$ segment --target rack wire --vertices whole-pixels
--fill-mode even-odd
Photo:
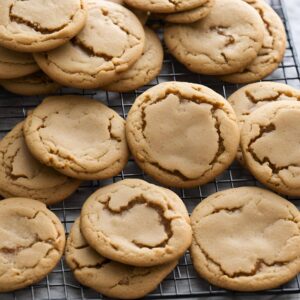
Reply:
[[[134,92],[120,94],[93,90],[91,91],[64,88],[57,94],[78,94],[97,99],[105,103],[114,109],[125,118],[135,98],[148,88],[159,83],[167,81],[186,81],[204,84],[226,97],[239,88],[239,85],[227,84],[221,82],[215,78],[197,75],[190,72],[177,62],[165,51],[165,57],[161,73],[152,83]],[[0,294],[0,300],[61,300],[65,299],[80,300],[97,300],[106,298],[96,292],[80,285],[74,278],[63,258],[54,271],[39,283],[25,289],[12,293]],[[194,298],[220,296],[240,296],[244,297],[249,294],[235,293],[214,287],[197,275],[192,265],[188,251],[173,272],[160,284],[158,288],[146,298],[151,299]],[[73,222],[79,216],[81,207],[86,198],[100,187],[125,178],[139,178],[156,183],[141,171],[131,159],[121,174],[109,180],[86,182],[70,198],[59,204],[50,208],[59,217],[68,233]],[[254,186],[259,184],[251,175],[238,164],[235,163],[214,181],[201,187],[187,190],[181,189],[173,189],[183,200],[188,208],[189,212],[203,199],[215,192],[230,188],[242,186]],[[22,97],[0,90],[0,140],[16,124],[24,119],[29,111],[38,105],[43,97]],[[265,80],[285,83],[300,89],[300,79],[299,68],[293,43],[291,39],[290,30],[282,0],[271,0],[270,3],[282,19],[286,27],[288,41],[287,48],[283,62],[275,72]],[[287,284],[279,288],[251,295],[274,295],[300,294],[299,276]],[[300,199],[290,199],[296,206],[300,206]]]

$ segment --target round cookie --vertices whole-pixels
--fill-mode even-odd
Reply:
[[[28,96],[33,96],[38,95],[55,93],[61,86],[57,83],[53,81],[45,74],[41,72],[40,72],[18,78],[7,80],[0,80],[0,85],[8,91],[19,95]]]
[[[84,26],[86,19],[86,10],[84,0],[70,0],[66,1],[54,0],[46,0],[41,2],[40,0],[29,0],[25,1],[17,0],[4,0],[1,6],[0,17],[0,45],[10,49],[22,52],[32,52],[47,51],[55,48],[65,43],[79,32]]]
[[[163,57],[164,55],[162,46],[160,41],[158,37],[155,32],[145,26],[146,41],[145,48],[141,57],[130,69],[124,72],[120,73],[115,81],[107,86],[103,87],[104,90],[119,92],[126,92],[134,90],[139,88],[145,85],[153,80],[160,72],[163,62]]]
[[[80,181],[66,177],[52,169],[41,164],[35,159],[31,155],[26,145],[23,134],[23,122],[20,123],[0,141],[0,193],[4,198],[15,197],[19,197],[32,198],[43,202],[48,205],[51,205],[63,200],[76,191],[80,184]]]
[[[52,271],[59,261],[63,253],[65,244],[65,236],[64,229],[59,219],[41,202],[29,199],[21,198],[13,198],[0,201],[0,292],[8,292],[23,288],[40,281],[49,273]]]
[[[258,13],[248,4],[239,0],[215,0],[215,3],[209,15],[205,18],[197,22],[190,24],[176,24],[165,27],[164,37],[165,42],[170,52],[177,60],[185,65],[190,70],[197,73],[212,75],[222,75],[237,72],[242,70],[254,60],[262,46],[264,29],[264,25]]]
[[[254,61],[249,64],[244,70],[238,73],[226,75],[220,78],[224,81],[234,83],[246,83],[258,81],[272,73],[278,66],[283,59],[286,47],[286,35],[284,26],[280,18],[274,10],[263,0],[244,0],[256,9],[260,15],[265,25],[263,45]]]
[[[80,220],[82,233],[90,246],[103,256],[122,263],[140,267],[147,267],[159,265],[171,262],[179,259],[191,244],[191,231],[189,217],[186,209],[181,199],[174,193],[165,189],[138,179],[127,179],[100,189],[90,196],[83,206]]]
[[[285,84],[274,82],[259,82],[257,83],[250,84],[241,88],[231,95],[228,99],[229,102],[232,106],[237,116],[238,122],[240,129],[242,129],[244,123],[248,116],[256,109],[262,106],[271,102],[286,100],[295,101],[300,101],[300,91],[289,86]],[[243,165],[244,165],[243,157],[241,149],[239,147],[236,159]]]
[[[299,149],[300,137],[299,133],[300,129],[299,119],[300,115],[300,103],[295,101],[281,101],[267,104],[253,112],[246,120],[241,132],[241,147],[246,165],[250,172],[261,182],[276,192],[291,196],[300,196],[300,154]]]
[[[237,291],[256,291],[274,288],[289,281],[300,272],[300,217],[298,209],[291,203],[275,194],[263,189],[252,187],[242,187],[216,193],[207,198],[196,207],[191,217],[193,233],[193,242],[190,250],[194,267],[201,276],[216,286]]]
[[[30,150],[35,157],[44,164],[53,168],[65,175],[79,179],[86,180],[98,180],[108,178],[119,174],[126,164],[129,156],[125,134],[125,121],[114,111],[98,101],[79,96],[69,95],[67,96],[55,96],[46,98],[27,118],[24,125],[24,133],[27,145]]]
[[[78,88],[96,88],[107,85],[115,80],[118,74],[130,68],[139,58],[142,54],[145,42],[145,35],[143,27],[135,15],[123,6],[107,1],[87,0],[88,12],[88,16],[87,23],[83,30],[73,39],[57,49],[44,53],[35,54],[34,57],[41,68],[45,73],[55,81],[63,85]]]
[[[17,52],[4,48],[0,46],[0,79],[11,79],[20,77],[28,75],[35,72],[39,70],[38,66],[34,60],[31,54]]]
[[[138,165],[148,174],[164,185],[187,188],[202,185],[212,180],[225,170],[233,161],[238,147],[240,134],[233,109],[223,97],[207,87],[196,84],[180,82],[167,82],[158,85],[148,90],[136,99],[128,115],[126,126],[127,141],[131,151]]]
[[[90,247],[84,238],[80,230],[80,220],[77,218],[71,229],[69,237],[67,241],[65,257],[67,262],[76,278],[80,283],[91,288],[108,297],[123,299],[134,299],[141,298],[145,296],[157,287],[162,280],[176,267],[177,261],[166,264],[152,267],[136,267],[122,264],[110,260],[103,257]]]

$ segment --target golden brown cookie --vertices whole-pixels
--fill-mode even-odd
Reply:
[[[191,218],[193,233],[193,240],[191,248],[192,261],[197,272],[211,283],[219,287],[240,291],[258,291],[277,287],[289,281],[300,272],[300,217],[298,209],[290,202],[269,191],[254,187],[240,187],[242,188],[231,189],[213,194],[198,205],[192,214]]]
[[[65,43],[77,34],[84,26],[86,19],[85,0],[70,0],[66,1],[54,0],[28,0],[24,1],[20,0],[2,0],[0,14],[0,44],[5,47],[22,52],[32,52],[47,51],[57,47]]]
[[[215,3],[209,15],[205,18],[197,22],[190,24],[176,24],[165,27],[164,38],[167,46],[170,52],[177,60],[183,64],[190,70],[197,73],[211,75],[223,75],[241,71],[255,59],[262,46],[264,29],[264,25],[259,15],[255,9],[245,2],[238,0],[215,0]]]
[[[24,133],[27,145],[34,156],[40,161],[46,165],[54,168],[58,171],[67,176],[85,180],[93,180],[109,178],[120,173],[126,164],[129,156],[125,135],[125,121],[114,111],[98,101],[79,96],[69,95],[67,96],[55,96],[46,98],[27,118],[24,125]]]
[[[295,101],[280,101],[267,104],[262,107],[257,109],[249,116],[245,122],[241,132],[241,147],[246,165],[250,172],[261,182],[276,192],[292,196],[300,196],[300,154],[299,150],[300,138],[300,125],[299,121],[300,115],[300,103]]]
[[[239,131],[234,112],[231,106],[223,97],[207,87],[196,84],[180,82],[165,82],[150,89],[137,98],[128,115],[126,126],[126,132],[128,144],[135,159],[139,166],[148,174],[164,185],[187,188],[202,185],[212,180],[225,170],[234,160],[239,142]]]
[[[80,221],[78,218],[73,225],[67,241],[65,257],[68,264],[73,272],[76,279],[82,284],[91,288],[108,297],[123,299],[134,299],[141,298],[145,296],[157,287],[160,282],[176,267],[178,261],[174,261],[167,264],[151,267],[137,267],[121,264],[107,259],[100,255],[88,245],[81,232],[80,227]]]
[[[0,292],[8,292],[23,288],[42,280],[58,263],[63,253],[65,244],[65,236],[64,229],[59,219],[41,202],[29,199],[21,198],[13,198],[0,201]]]
[[[154,266],[171,262],[180,258],[190,245],[191,241],[191,231],[189,217],[186,209],[181,199],[173,192],[138,179],[127,179],[105,187],[100,189],[90,196],[83,206],[81,214],[81,231],[90,246],[103,256],[122,263],[140,267],[147,267]]]
[[[119,73],[127,70],[139,59],[143,52],[145,41],[145,36],[143,27],[135,15],[123,6],[107,1],[91,0],[87,0],[88,12],[88,17],[87,22],[83,30],[73,39],[57,49],[44,53],[35,54],[34,57],[41,68],[45,73],[55,81],[65,86],[69,86],[77,88],[97,88],[108,84],[114,81]]]

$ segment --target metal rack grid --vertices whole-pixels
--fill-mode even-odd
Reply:
[[[145,90],[158,83],[171,80],[195,82],[203,84],[213,89],[226,97],[239,88],[239,85],[225,84],[215,78],[197,75],[190,72],[177,62],[166,52],[162,72],[151,84],[131,93],[122,94],[97,91],[76,90],[67,88],[62,89],[58,94],[76,94],[85,95],[104,102],[114,109],[125,118],[135,98]],[[104,297],[89,289],[81,286],[74,278],[65,261],[62,260],[52,273],[47,276],[43,281],[35,285],[19,291],[0,295],[0,300],[36,300],[47,299],[60,300],[65,299],[80,300],[84,299],[89,300],[105,299]],[[192,265],[188,251],[173,272],[160,285],[154,292],[148,295],[147,299],[193,298],[219,296],[245,296],[249,294],[234,293],[215,287],[198,277]],[[51,207],[64,224],[67,233],[75,219],[79,216],[81,207],[86,198],[98,188],[125,178],[141,178],[151,182],[155,182],[142,172],[131,159],[121,174],[109,180],[89,182],[84,183],[74,195],[60,204]],[[235,162],[231,167],[214,181],[201,187],[187,190],[179,189],[173,189],[184,201],[190,212],[200,201],[216,191],[241,186],[249,186],[258,185],[254,178]],[[42,97],[22,97],[0,90],[0,139],[16,124],[25,118],[28,112],[41,102]],[[284,60],[278,69],[267,80],[286,83],[300,89],[300,82],[299,67],[290,34],[289,25],[287,21],[285,11],[281,0],[271,0],[270,3],[281,17],[287,29],[288,44]],[[255,294],[274,295],[300,294],[299,276],[289,283],[279,288]],[[289,199],[299,207],[300,203],[299,199]]]

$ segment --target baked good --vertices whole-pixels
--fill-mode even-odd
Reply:
[[[163,57],[164,55],[162,46],[160,41],[158,37],[155,32],[145,26],[145,31],[146,41],[145,48],[142,55],[139,59],[130,69],[119,74],[116,80],[107,86],[103,87],[104,90],[119,92],[126,92],[134,90],[145,85],[153,80],[160,72],[163,62]]]
[[[164,185],[188,188],[204,184],[212,180],[225,170],[234,160],[239,142],[239,131],[234,112],[231,106],[223,97],[207,87],[198,84],[179,82],[164,82],[148,90],[137,98],[128,115],[126,126],[127,141],[131,151],[138,165],[148,174]]]
[[[65,236],[64,229],[59,219],[41,202],[24,198],[12,198],[0,201],[0,292],[8,292],[23,288],[35,283],[46,277],[58,263],[63,253],[65,244]]]
[[[90,196],[83,206],[80,220],[82,233],[90,246],[103,256],[122,263],[140,267],[145,267],[154,266],[171,262],[179,259],[191,244],[191,231],[189,217],[186,209],[181,199],[174,193],[165,189],[138,179],[127,179],[105,187],[100,189]]]
[[[239,0],[215,0],[215,3],[209,15],[205,18],[197,22],[190,24],[178,24],[170,25],[165,28],[164,37],[167,47],[172,55],[180,62],[193,72],[210,75],[222,75],[237,72],[242,70],[254,60],[262,46],[264,30],[264,25],[260,16],[255,9],[243,1]]]
[[[291,203],[277,195],[266,190],[255,187],[240,187],[242,188],[231,189],[216,193],[208,197],[197,206],[191,216],[193,235],[193,242],[190,250],[194,267],[201,276],[216,286],[237,291],[246,291],[250,292],[274,288],[286,283],[300,272],[300,217],[298,209]]]
[[[299,134],[300,126],[299,122],[300,112],[300,103],[295,101],[280,101],[267,104],[262,107],[257,109],[249,116],[245,122],[241,132],[241,147],[246,165],[250,172],[260,181],[271,189],[279,193],[292,196],[300,196],[300,157],[299,148],[300,138]]]
[[[280,83],[274,82],[258,82],[251,84],[247,85],[241,88],[231,95],[228,99],[229,102],[232,106],[237,116],[238,122],[240,129],[242,129],[244,123],[248,116],[256,109],[262,106],[271,102],[286,100],[295,101],[300,101],[300,91],[288,85]],[[243,157],[241,149],[239,147],[236,159],[243,165],[244,165]]]
[[[39,70],[38,66],[35,62],[31,54],[23,53],[16,52],[5,48],[0,46],[0,79],[11,79],[21,77],[35,72]]]
[[[234,74],[230,74],[220,78],[226,82],[239,83],[246,83],[258,81],[272,73],[278,66],[283,59],[286,47],[286,35],[284,26],[280,18],[274,10],[264,0],[244,0],[258,11],[265,25],[263,44],[261,49],[258,53],[258,56],[242,71]]]
[[[37,72],[26,76],[14,79],[4,80],[0,80],[0,85],[10,92],[21,95],[28,96],[32,96],[46,94],[55,93],[61,86],[57,83],[52,80],[45,74],[41,72]]]
[[[13,0],[2,1],[0,13],[0,45],[10,49],[22,52],[32,52],[47,51],[63,44],[77,34],[83,27],[86,21],[86,9],[84,0],[70,0],[66,1],[54,0],[29,0],[25,1]]]
[[[52,169],[41,164],[31,155],[26,145],[23,134],[23,122],[21,122],[12,129],[0,142],[0,193],[4,198],[15,197],[21,197],[30,198],[41,201],[48,205],[51,205],[63,200],[76,191],[80,184],[80,181],[66,177]]]
[[[125,121],[114,111],[98,101],[78,96],[69,95],[65,96],[55,96],[46,98],[27,118],[24,125],[24,133],[27,145],[34,156],[40,161],[46,165],[54,168],[61,173],[74,178],[85,180],[93,180],[109,178],[120,173],[126,164],[129,156],[125,134]]]
[[[145,40],[144,30],[141,24],[135,15],[123,6],[107,1],[91,0],[87,0],[88,14],[87,22],[83,30],[73,39],[57,49],[48,52],[35,54],[34,58],[45,73],[55,81],[70,87],[89,89],[107,85],[116,79],[118,74],[130,68],[141,56],[144,48]]]
[[[118,263],[105,258],[99,254],[88,245],[81,232],[80,227],[80,220],[77,218],[71,229],[67,242],[65,256],[68,264],[73,272],[76,279],[82,284],[91,288],[108,297],[124,299],[133,299],[142,298],[155,289],[160,282],[176,267],[178,261],[174,261],[167,264],[151,267],[135,267]]]

